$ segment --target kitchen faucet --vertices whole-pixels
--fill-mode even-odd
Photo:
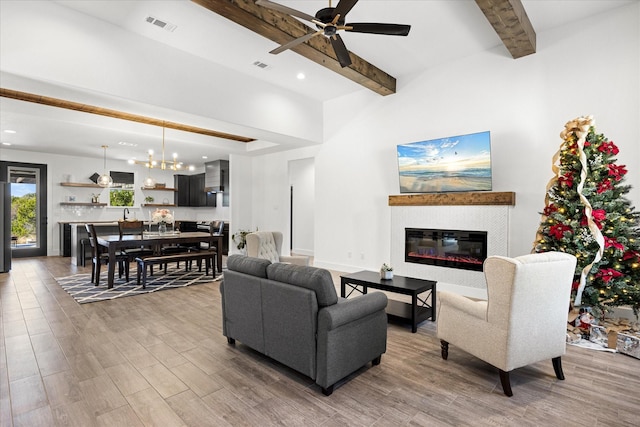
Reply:
[[[130,213],[128,208],[124,208],[123,213],[123,220],[127,221],[127,214]]]

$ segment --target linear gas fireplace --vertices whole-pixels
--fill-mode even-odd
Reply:
[[[480,231],[468,231],[433,229],[405,228],[405,262],[425,264],[477,271],[482,271],[483,263],[487,256],[487,233]]]

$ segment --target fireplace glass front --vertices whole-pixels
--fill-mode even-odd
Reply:
[[[405,228],[405,262],[417,263],[448,267],[469,270],[482,271],[483,263],[487,256],[487,233],[480,231],[467,231],[431,229]]]

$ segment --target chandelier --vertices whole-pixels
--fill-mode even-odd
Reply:
[[[129,160],[129,164],[140,164],[149,169],[159,166],[162,170],[170,169],[171,170],[181,170],[183,166],[183,162],[178,162],[177,157],[178,157],[177,153],[172,153],[172,160],[168,162],[165,161],[165,127],[163,126],[161,159],[160,163],[153,159],[153,150],[148,150],[148,160],[144,161],[140,161],[133,159]],[[150,176],[150,171],[147,179],[151,179]]]

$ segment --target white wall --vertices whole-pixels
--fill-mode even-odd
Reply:
[[[47,255],[53,256],[60,255],[60,233],[59,222],[80,221],[114,221],[123,217],[123,208],[113,208],[75,207],[61,206],[60,203],[68,200],[68,196],[76,196],[76,202],[90,202],[92,193],[100,193],[100,202],[108,202],[108,189],[64,187],[59,184],[67,181],[70,174],[76,182],[91,183],[88,177],[95,173],[103,173],[103,159],[73,157],[16,150],[0,149],[0,160],[17,162],[43,164],[47,164],[47,210],[48,214],[47,237]],[[161,203],[165,197],[173,204],[173,192],[149,191],[141,190],[142,182],[147,176],[147,169],[140,166],[133,166],[123,161],[107,161],[107,170],[133,172],[135,179],[135,207],[129,208],[129,217],[135,216],[140,219],[149,219],[149,213],[156,208],[141,207],[145,197],[150,195],[155,198],[154,203]],[[177,220],[212,220],[217,219],[229,221],[230,207],[203,207],[199,208],[179,207],[171,207]],[[167,187],[174,188],[173,171],[152,169],[152,177],[158,182],[165,183]]]
[[[492,131],[493,191],[516,191],[516,206],[511,210],[510,255],[517,256],[530,252],[544,204],[545,187],[552,175],[551,160],[561,142],[559,134],[566,122],[580,115],[594,114],[598,130],[620,147],[619,163],[628,165],[627,183],[634,185],[629,197],[636,206],[640,206],[640,4],[635,3],[600,16],[538,34],[538,53],[516,60],[510,58],[503,47],[438,67],[399,82],[398,93],[384,98],[365,91],[326,103],[324,127],[325,140],[316,157],[315,265],[347,271],[378,268],[381,263],[390,259],[390,210],[387,196],[399,193],[396,158],[396,144],[487,130]],[[264,197],[255,197],[254,216],[256,221],[272,222],[285,205],[286,186],[279,185],[285,170],[281,157],[263,156],[254,172],[254,187],[265,192]]]
[[[290,216],[290,192],[289,169],[290,162],[303,159],[313,159],[317,154],[319,147],[315,146],[255,157],[236,155],[230,155],[230,169],[231,219],[232,234],[240,230],[277,230],[283,232],[283,241],[288,242],[290,238],[289,226]],[[287,256],[289,252],[287,244],[282,253]]]

